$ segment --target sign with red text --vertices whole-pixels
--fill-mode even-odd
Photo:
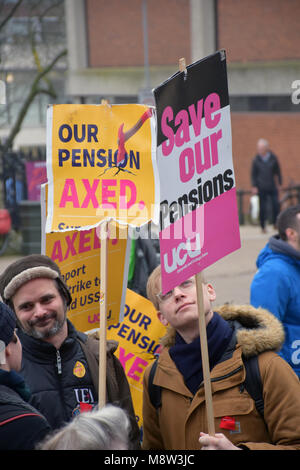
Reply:
[[[232,156],[232,148],[231,125],[225,51],[221,51],[188,66],[184,72],[178,72],[159,87],[154,90],[157,112],[157,160],[160,184],[160,244],[162,275],[162,291],[166,292],[190,277],[196,274],[226,255],[240,248],[240,240],[235,180]]]
[[[101,241],[99,237],[100,226],[88,230],[48,233],[45,237],[45,254],[51,258],[59,267],[72,296],[72,302],[69,308],[68,317],[78,330],[84,332],[99,328],[100,303],[103,299],[103,294],[101,290],[100,261],[100,247]],[[108,286],[107,293],[107,325],[115,324],[123,320],[127,284],[130,247],[126,234],[120,235],[120,230],[127,231],[127,229],[117,227],[115,223],[109,222],[107,281]]]
[[[137,417],[138,425],[142,427],[142,409],[143,387],[143,375],[146,368],[155,358],[154,354],[160,352],[160,340],[166,332],[166,327],[164,327],[158,319],[156,311],[153,305],[150,301],[131,290],[127,289],[123,322],[108,327],[107,338],[112,340],[116,340],[119,344],[116,354],[123,366],[129,383],[134,407]]]
[[[83,105],[69,104],[67,105],[54,105],[48,108],[47,115],[47,173],[49,190],[46,232],[69,230],[75,229],[80,230],[94,227],[104,220],[112,219],[127,225],[140,226],[151,220],[158,221],[158,202],[155,163],[156,144],[155,139],[155,122],[152,108],[144,105],[133,104],[123,105]]]

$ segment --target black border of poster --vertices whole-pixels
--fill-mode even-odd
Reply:
[[[194,104],[200,99],[204,100],[208,95],[217,91],[220,98],[221,109],[229,104],[229,100],[227,74],[226,55],[225,50],[221,50],[213,54],[191,64],[186,67],[186,72],[177,72],[154,90],[154,94],[156,103],[157,123],[161,122],[162,113],[167,106],[171,104],[175,115],[182,109],[186,109],[189,105]],[[161,131],[161,126],[157,125],[157,146],[161,145],[167,138]],[[170,123],[168,125],[176,132],[176,127]]]

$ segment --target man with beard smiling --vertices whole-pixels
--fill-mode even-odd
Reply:
[[[18,334],[23,347],[23,356],[21,373],[31,389],[32,395],[31,404],[45,416],[53,429],[59,428],[81,410],[91,409],[97,404],[98,394],[99,342],[98,338],[78,332],[67,318],[67,311],[72,299],[68,288],[64,282],[58,267],[51,259],[43,255],[30,255],[10,264],[0,277],[0,293],[3,301],[9,305],[16,314],[19,327]],[[135,417],[128,383],[121,362],[113,355],[118,343],[107,341],[107,402],[116,404],[126,410],[131,422],[132,430],[130,438],[132,448],[139,448],[139,432]]]

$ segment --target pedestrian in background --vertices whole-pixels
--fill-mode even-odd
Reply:
[[[252,194],[258,194],[259,198],[259,215],[260,225],[263,233],[266,233],[266,222],[268,214],[268,202],[270,199],[272,211],[272,224],[275,226],[277,216],[279,212],[279,199],[278,192],[282,183],[282,178],[280,166],[277,156],[271,151],[267,140],[263,139],[259,139],[257,143],[257,154],[252,161],[251,174]]]

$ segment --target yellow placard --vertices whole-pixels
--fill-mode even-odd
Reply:
[[[46,232],[88,228],[94,227],[102,221],[111,219],[134,226],[140,226],[151,220],[158,221],[158,205],[155,159],[156,149],[155,122],[152,108],[139,104],[119,105],[70,105],[54,105],[48,108],[47,117],[47,173],[49,190]]]
[[[166,328],[161,324],[157,317],[156,311],[152,303],[145,298],[128,289],[127,290],[123,322],[116,325],[111,325],[108,330],[106,338],[116,340],[119,344],[116,354],[123,366],[129,383],[135,411],[139,426],[142,427],[143,376],[145,369],[155,358],[154,354],[159,353],[160,347],[160,340],[166,332]]]
[[[101,241],[99,237],[100,226],[88,230],[46,233],[46,249],[45,254],[58,264],[64,279],[70,290],[72,297],[72,302],[68,313],[68,317],[77,329],[84,332],[99,328],[100,303],[102,299],[100,268],[100,249]],[[108,250],[107,281],[107,325],[118,323],[123,317],[128,275],[128,268],[130,249],[130,244],[126,238],[127,228],[119,228],[114,222],[110,222],[109,227]]]

